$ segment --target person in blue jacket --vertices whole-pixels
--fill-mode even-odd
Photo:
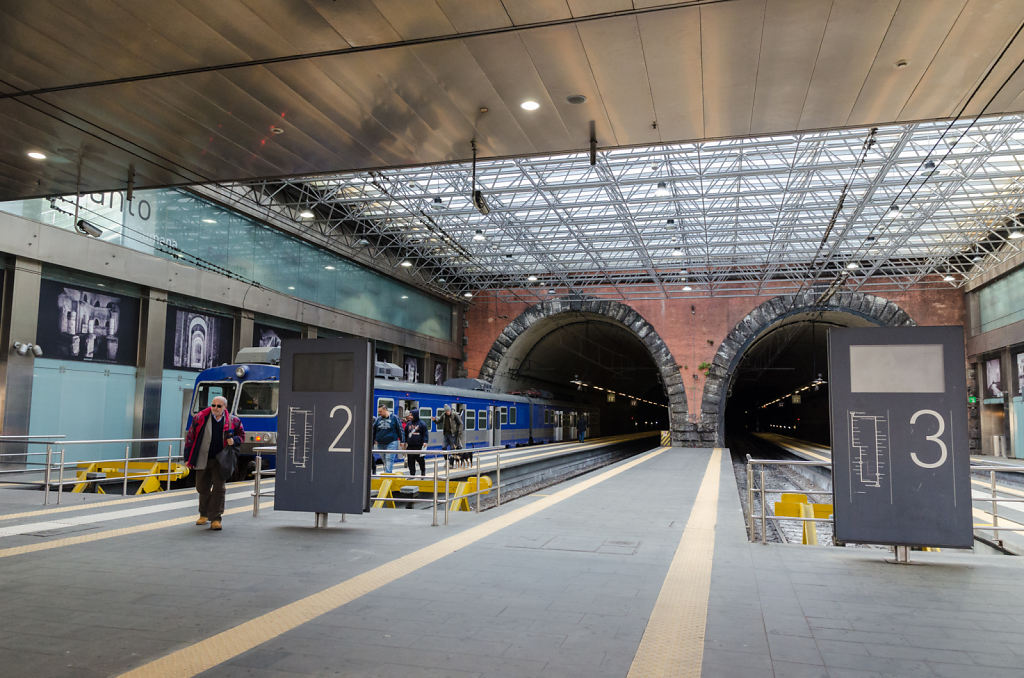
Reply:
[[[404,431],[397,417],[389,412],[388,408],[384,405],[379,405],[378,414],[372,425],[373,449],[398,450],[400,445],[405,441]],[[386,473],[392,473],[397,453],[384,453],[384,464]]]

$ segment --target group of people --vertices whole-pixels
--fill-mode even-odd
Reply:
[[[426,476],[426,462],[421,452],[427,444],[430,428],[429,424],[420,418],[418,410],[409,410],[403,422],[383,404],[378,407],[378,415],[372,423],[373,449],[386,451],[382,453],[373,452],[374,470],[378,464],[383,463],[385,473],[392,473],[399,450],[405,450],[409,475],[416,475],[416,469],[419,465],[420,475]],[[452,410],[451,405],[445,404],[443,412],[432,418],[444,436],[444,450],[460,449],[463,424],[460,416]]]

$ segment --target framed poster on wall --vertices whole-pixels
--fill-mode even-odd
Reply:
[[[40,304],[37,323],[36,342],[43,350],[45,356],[60,359],[132,365],[136,363],[137,351],[139,302],[136,298],[44,279],[40,287]]]
[[[207,314],[175,306],[169,306],[166,327],[164,365],[166,369],[202,370],[232,361],[231,349],[232,341],[232,318]]]
[[[986,398],[1001,398],[1005,391],[1001,375],[1000,359],[996,357],[985,361],[985,394]]]
[[[1024,351],[1015,354],[1015,363],[1017,375],[1017,392],[1018,396],[1024,396]]]
[[[301,338],[301,331],[276,327],[258,323],[254,323],[253,330],[253,347],[280,347],[282,340],[286,338],[293,339],[297,339]]]

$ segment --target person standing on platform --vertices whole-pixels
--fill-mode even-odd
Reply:
[[[577,419],[576,425],[578,437],[578,441],[582,444],[585,440],[585,435],[588,428],[588,422],[586,416],[582,413],[580,413]]]
[[[373,431],[374,449],[399,450],[399,445],[405,441],[403,430],[397,416],[391,414],[385,405],[380,405],[378,409],[378,415],[373,424]],[[396,457],[396,453],[384,452],[384,463],[385,473],[392,473]]]
[[[418,463],[421,470],[420,475],[426,476],[425,459],[419,452],[426,444],[429,434],[429,426],[419,417],[419,413],[414,410],[407,415],[406,436],[407,464],[410,477],[416,474],[416,467]]]
[[[195,525],[206,525],[209,521],[211,530],[221,530],[225,498],[225,485],[234,473],[237,462],[237,448],[244,440],[244,431],[241,421],[236,417],[227,413],[227,399],[216,395],[209,406],[196,414],[186,436],[183,456],[187,467],[196,471],[196,487],[199,494],[199,516]]]
[[[443,447],[444,450],[452,450],[460,448],[460,438],[463,426],[462,421],[458,414],[453,411],[450,404],[445,404],[443,413],[434,419],[437,423],[438,429],[442,431],[444,440]],[[455,457],[450,455],[448,458],[449,466],[453,466],[455,462]]]

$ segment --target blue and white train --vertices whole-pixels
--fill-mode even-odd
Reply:
[[[510,447],[575,439],[577,419],[582,413],[587,417],[588,437],[600,434],[599,413],[593,408],[531,395],[514,395],[446,386],[437,386],[378,378],[374,382],[373,413],[382,403],[401,418],[407,411],[418,410],[422,420],[431,424],[427,449],[441,450],[444,438],[433,419],[448,403],[461,415],[464,425],[463,441],[466,448],[499,446]],[[240,450],[239,470],[249,469],[254,447],[276,445],[280,370],[277,364],[242,362],[205,369],[197,376],[186,425],[191,425],[193,415],[210,404],[215,396],[225,396],[230,411],[242,421],[246,434]],[[254,355],[251,349],[236,359]]]

